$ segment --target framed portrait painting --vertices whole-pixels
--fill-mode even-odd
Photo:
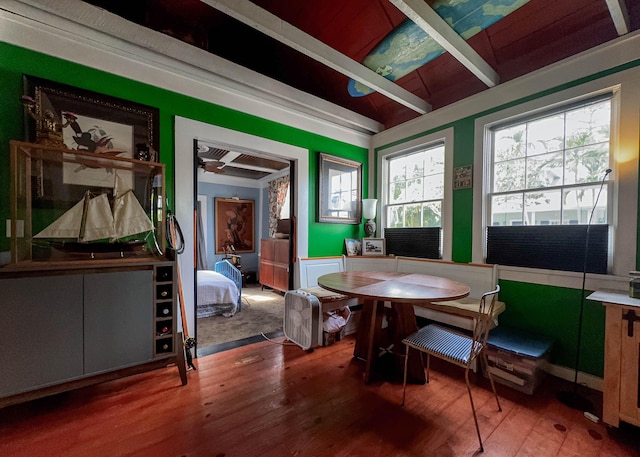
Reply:
[[[246,200],[230,198],[215,198],[215,254],[225,254],[231,247],[236,253],[255,252],[254,217],[255,204],[254,200]]]

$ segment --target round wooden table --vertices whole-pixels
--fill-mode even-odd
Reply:
[[[404,356],[401,346],[402,339],[418,330],[413,305],[434,308],[434,303],[441,301],[454,300],[466,297],[471,292],[467,285],[441,277],[414,273],[383,272],[375,271],[331,273],[318,278],[318,284],[323,288],[349,296],[358,298],[364,304],[354,352],[355,357],[367,360],[364,376],[366,384],[371,381],[378,356],[377,352],[381,346],[387,348],[382,352],[392,352]],[[424,366],[420,354],[416,351],[410,351],[408,371],[410,378],[421,383],[425,382]],[[386,317],[390,320],[386,339],[382,334],[382,322],[385,301],[391,302],[391,313]],[[403,364],[396,363],[396,369]]]

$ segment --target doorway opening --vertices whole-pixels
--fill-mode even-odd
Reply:
[[[284,291],[291,288],[292,256],[288,255],[287,280],[284,286],[273,287],[261,265],[261,244],[271,239],[285,237],[278,230],[295,212],[295,161],[259,151],[252,151],[211,141],[195,139],[194,144],[194,176],[196,203],[196,244],[197,270],[194,275],[195,299],[195,335],[197,343],[196,356],[202,356],[270,338],[281,336],[284,305]],[[239,296],[235,303],[234,289]]]

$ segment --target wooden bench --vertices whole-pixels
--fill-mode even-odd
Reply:
[[[322,311],[325,312],[348,306],[350,307],[358,305],[358,300],[347,296],[328,291],[318,286],[317,278],[326,274],[344,271],[344,263],[342,257],[323,257],[319,258],[298,258],[298,274],[299,288],[317,297],[322,306]]]
[[[486,264],[460,263],[439,260],[421,259],[406,257],[397,257],[397,272],[418,273],[443,277],[463,283],[470,287],[470,293],[468,297],[454,301],[440,302],[461,311],[456,315],[418,307],[414,307],[414,312],[418,316],[468,330],[473,330],[473,320],[468,317],[469,312],[478,309],[480,299],[484,293],[493,290],[498,283],[498,266]],[[505,302],[496,301],[492,318],[495,326],[499,315],[505,310]]]
[[[397,271],[397,257],[383,256],[344,256],[344,271],[379,271],[390,272]]]
[[[459,313],[443,312],[416,306],[413,311],[418,316],[463,329],[469,330],[473,329],[473,321],[470,315],[472,310],[477,309],[481,297],[485,292],[493,290],[498,283],[498,265],[464,263],[408,257],[376,256],[343,256],[303,259],[298,259],[298,269],[301,287],[317,287],[317,277],[330,273],[345,271],[393,271],[409,273],[418,273],[448,278],[465,284],[470,287],[470,293],[468,297],[459,300],[442,302],[450,307],[459,309]],[[505,310],[505,302],[496,301],[492,318],[496,326],[499,314]],[[350,307],[358,303],[356,299],[351,299]]]

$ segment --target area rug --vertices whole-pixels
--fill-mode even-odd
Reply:
[[[230,318],[219,315],[197,319],[197,331],[196,338],[199,351],[204,348],[234,341],[242,340],[250,337],[282,331],[282,325],[284,309],[284,297],[281,293],[268,289],[262,290],[259,285],[242,289],[242,309]]]

